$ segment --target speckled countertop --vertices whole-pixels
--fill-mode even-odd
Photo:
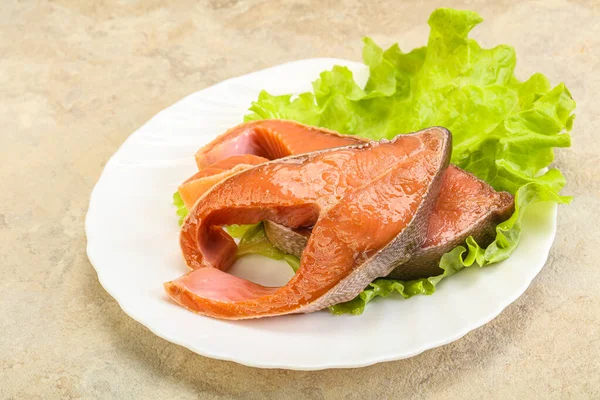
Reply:
[[[578,103],[573,148],[559,151],[556,162],[568,178],[566,193],[576,196],[572,205],[559,208],[559,231],[547,264],[527,292],[496,319],[456,342],[409,359],[360,369],[307,372],[255,369],[199,356],[157,337],[125,315],[100,285],[85,253],[84,221],[89,195],[107,159],[130,134],[154,114],[184,96],[224,79],[296,59],[329,56],[359,60],[362,36],[367,34],[386,46],[398,40],[405,50],[424,43],[429,31],[425,21],[437,2],[362,1],[276,1],[219,0],[197,1],[7,1],[0,11],[0,399],[97,398],[101,399],[158,398],[337,398],[360,399],[375,396],[385,398],[600,398],[600,270],[596,253],[600,248],[600,141],[598,137],[600,77],[600,2],[594,0],[564,1],[443,1],[443,5],[477,10],[487,21],[473,33],[486,46],[502,43],[514,44],[519,58],[518,77],[542,70],[554,83],[565,81]]]

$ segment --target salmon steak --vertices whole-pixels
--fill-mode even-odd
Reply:
[[[488,184],[456,166],[451,165],[445,174],[440,195],[434,207],[428,230],[428,239],[410,260],[400,266],[389,275],[393,278],[407,280],[437,275],[443,272],[439,267],[439,260],[443,254],[462,244],[470,235],[482,246],[490,245],[495,236],[495,226],[510,217],[514,210],[514,197],[506,192],[497,192]],[[340,134],[326,129],[307,126],[293,121],[279,120],[260,120],[239,125],[229,130],[198,151],[195,157],[200,171],[179,187],[180,194],[188,209],[211,187],[227,177],[266,161],[291,155],[341,146],[368,142],[360,137]],[[306,246],[311,232],[310,228],[295,229],[266,220],[264,225],[267,236],[274,246],[285,252],[299,257]]]
[[[443,270],[439,266],[439,260],[446,253],[465,242],[470,235],[480,245],[486,247],[495,239],[495,226],[510,217],[514,211],[514,200],[512,195],[506,192],[497,192],[485,182],[451,164],[444,174],[441,190],[430,217],[426,240],[407,262],[400,265],[389,274],[388,278],[407,280],[422,278],[442,274]],[[274,246],[285,252],[299,257],[304,249],[310,236],[310,229],[297,230],[269,221],[264,221],[265,233]]]
[[[208,189],[222,180],[236,173],[267,161],[287,156],[354,144],[365,143],[364,139],[341,134],[325,129],[307,126],[296,122],[283,120],[265,120],[241,124],[229,130],[199,150],[195,156],[199,171],[177,188],[185,205],[189,210],[194,204]]]
[[[186,308],[200,314],[223,319],[245,319],[316,311],[354,298],[374,279],[388,275],[395,267],[407,261],[426,240],[429,220],[438,196],[451,153],[451,134],[443,128],[435,127],[412,134],[400,135],[391,141],[385,140],[318,151],[277,159],[234,174],[206,191],[189,212],[181,229],[180,242],[186,262],[192,271],[180,278],[165,284],[165,289],[172,299]],[[266,287],[231,275],[226,272],[235,259],[236,245],[232,238],[220,228],[224,225],[256,223],[267,220],[292,228],[313,228],[302,254],[298,271],[286,285],[278,288]],[[219,161],[211,158],[207,164]]]

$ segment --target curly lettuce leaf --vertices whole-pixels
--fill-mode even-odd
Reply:
[[[467,35],[483,19],[475,12],[441,8],[434,11],[428,21],[431,29],[427,46],[403,53],[397,43],[384,51],[369,38],[364,39],[363,62],[369,67],[369,77],[364,89],[354,81],[352,72],[347,67],[335,66],[332,70],[322,72],[313,85],[313,92],[303,93],[296,97],[289,95],[274,96],[264,91],[250,108],[245,120],[276,118],[293,120],[375,140],[438,125],[448,128],[453,134],[452,162],[486,181],[497,190],[505,190],[516,195],[516,210],[511,218],[498,226],[496,240],[484,250],[472,239],[443,256],[439,266],[445,271],[442,275],[408,282],[386,279],[377,279],[353,301],[331,307],[334,313],[360,314],[370,300],[397,292],[406,298],[416,294],[431,294],[440,280],[474,264],[482,266],[507,259],[518,244],[521,230],[520,223],[525,207],[539,201],[569,202],[569,198],[558,196],[565,182],[560,170],[548,168],[554,158],[554,148],[570,146],[571,139],[568,133],[573,125],[575,103],[564,83],[553,87],[545,76],[538,73],[523,82],[515,77],[516,56],[513,48],[505,44],[486,50]]]
[[[363,61],[369,68],[370,75],[364,89],[357,85],[350,70],[336,65],[331,71],[324,71],[313,84],[313,93],[304,93],[294,99],[291,95],[273,96],[263,91],[244,120],[275,118],[290,119],[372,139],[391,138],[400,133],[410,132],[437,125],[447,127],[453,134],[452,162],[491,184],[496,189],[515,193],[519,187],[529,182],[549,185],[555,192],[561,187],[562,177],[556,169],[539,176],[538,172],[549,165],[554,157],[553,148],[570,146],[570,135],[563,133],[572,127],[575,103],[564,83],[552,88],[547,78],[541,74],[535,74],[522,83],[514,76],[516,57],[513,47],[502,45],[489,49],[482,48],[467,35],[483,19],[474,12],[449,9],[439,9],[433,12],[429,20],[431,31],[427,46],[403,53],[397,44],[384,51],[369,38],[364,39]]]

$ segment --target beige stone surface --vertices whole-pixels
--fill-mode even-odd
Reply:
[[[539,69],[555,83],[565,81],[578,103],[573,148],[559,151],[556,162],[568,179],[566,192],[576,197],[572,205],[559,208],[559,233],[547,264],[526,293],[493,321],[456,342],[409,359],[360,369],[307,372],[256,369],[203,357],[157,337],[125,315],[100,285],[85,253],[84,218],[90,193],[107,159],[130,134],[154,114],[184,96],[222,80],[287,61],[324,55],[359,60],[363,34],[386,45],[398,41],[405,50],[425,42],[427,16],[441,2],[359,1],[213,0],[203,1],[18,1],[8,0],[0,8],[0,399],[96,398],[100,399],[159,398],[400,398],[600,398],[600,227],[600,155],[598,94],[600,90],[600,4],[597,0],[561,1],[445,1],[444,5],[477,10],[487,20],[474,34],[486,45],[513,43],[519,56],[518,75],[523,78]]]

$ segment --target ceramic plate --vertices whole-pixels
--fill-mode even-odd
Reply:
[[[163,290],[162,284],[187,272],[179,249],[177,219],[171,197],[180,183],[196,171],[193,155],[198,148],[229,128],[241,122],[249,106],[263,88],[275,94],[304,92],[311,89],[310,84],[320,73],[336,64],[345,65],[354,71],[358,81],[365,81],[368,72],[362,64],[336,59],[310,59],[290,63],[228,80],[189,96],[159,113],[129,137],[109,161],[92,193],[86,221],[87,252],[102,285],[115,298],[126,313],[159,336],[202,355],[257,367],[299,369],[305,370],[364,366],[379,362],[410,357],[437,346],[449,343],[491,320],[523,293],[544,264],[555,235],[556,205],[542,204],[526,213],[521,244],[509,260],[482,269],[473,267],[443,281],[433,296],[419,296],[406,300],[398,296],[372,302],[361,316],[334,316],[326,311],[305,315],[297,315],[236,322],[218,320],[193,314],[170,301]],[[292,276],[291,270],[285,263],[249,255],[234,266],[233,273],[265,285],[282,285]]]

